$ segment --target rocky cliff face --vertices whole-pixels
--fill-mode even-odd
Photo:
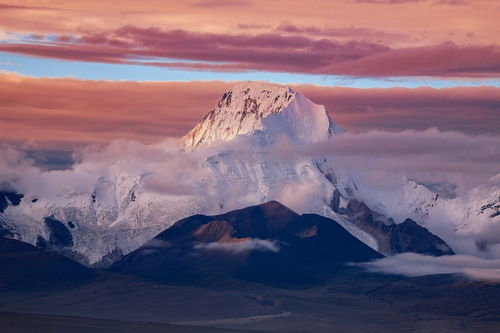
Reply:
[[[454,254],[453,250],[440,238],[410,219],[406,219],[400,223],[395,223],[394,220],[372,210],[365,204],[355,199],[347,200],[341,197],[340,193],[336,189],[332,203],[332,209],[338,213],[344,215],[354,224],[377,239],[379,252],[385,255],[390,255],[399,253],[410,252],[418,253],[436,256]],[[340,206],[340,199],[346,202],[341,208]]]

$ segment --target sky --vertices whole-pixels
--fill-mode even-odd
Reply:
[[[19,1],[0,0],[0,140],[35,150],[65,150],[91,143],[106,143],[119,138],[134,139],[147,143],[156,142],[166,137],[183,135],[215,104],[222,93],[239,80],[263,80],[290,85],[302,91],[315,102],[326,105],[333,118],[348,131],[360,132],[372,130],[398,131],[408,129],[424,130],[431,128],[447,131],[458,131],[472,135],[499,135],[500,84],[499,3],[494,0],[314,0],[310,1],[244,0],[189,0],[178,2],[154,0],[109,2],[97,1],[24,0]]]
[[[2,69],[17,69],[24,74],[39,76],[74,76],[91,79],[176,80],[223,79],[253,79],[264,76],[271,81],[295,80],[299,83],[337,83],[344,76],[371,79],[357,84],[372,85],[391,78],[411,84],[412,79],[440,86],[442,79],[453,79],[454,84],[470,84],[469,80],[480,79],[497,86],[500,67],[499,50],[495,37],[500,33],[497,22],[500,6],[495,0],[375,0],[303,1],[201,0],[176,2],[155,0],[139,2],[128,0],[117,3],[97,1],[3,1],[0,6]]]

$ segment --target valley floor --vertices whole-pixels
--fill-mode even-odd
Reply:
[[[19,313],[0,312],[0,322],[2,326],[2,332],[7,333],[29,333],[33,332],[42,333],[62,332],[83,333],[91,332],[96,333],[130,332],[145,333],[175,332],[184,333],[214,333],[219,332],[223,333],[240,332],[235,330],[214,328],[201,327],[177,325],[157,323],[124,321],[101,319],[76,317]]]
[[[273,287],[234,280],[229,280],[217,285],[201,288],[186,286],[159,284],[122,275],[103,273],[93,282],[77,286],[53,287],[17,290],[6,285],[0,286],[0,324],[3,332],[161,332],[213,332],[217,331],[278,332],[498,332],[500,325],[500,286],[470,282],[454,276],[434,276],[412,279],[363,273],[353,270],[347,270],[322,285],[309,288],[293,288]]]

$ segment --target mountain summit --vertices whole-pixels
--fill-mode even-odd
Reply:
[[[248,134],[257,132],[273,138],[280,134],[284,134],[297,143],[311,143],[325,140],[342,131],[340,127],[334,123],[327,113],[324,106],[315,104],[301,93],[286,86],[262,82],[247,81],[236,84],[233,88],[225,92],[215,108],[211,111],[186,135],[180,140],[180,145],[183,150],[191,151],[218,141],[228,141],[239,135]]]

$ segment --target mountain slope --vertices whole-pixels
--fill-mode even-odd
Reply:
[[[111,267],[112,271],[139,276],[155,280],[179,283],[206,283],[231,277],[235,277],[246,280],[282,284],[309,283],[325,277],[335,271],[340,263],[366,261],[383,257],[358,240],[334,221],[314,214],[299,215],[277,202],[273,201],[264,204],[214,216],[196,215],[178,222],[135,251],[126,256]]]
[[[64,256],[53,253],[48,253],[36,248],[29,244],[15,240],[4,238],[0,238],[0,285],[3,289],[12,288],[35,288],[68,284],[82,283],[91,281],[96,275],[92,270]]]
[[[363,230],[369,233],[376,238],[379,246],[379,252],[388,255],[407,252],[412,252],[437,256],[444,255],[454,255],[453,251],[443,240],[415,222],[411,219],[407,219],[400,223],[395,223],[392,219],[373,211],[364,203],[353,199],[349,200],[342,198],[337,190],[334,192],[334,199],[331,205],[334,211],[347,217],[350,221]],[[340,200],[342,200],[344,206],[340,208]]]

